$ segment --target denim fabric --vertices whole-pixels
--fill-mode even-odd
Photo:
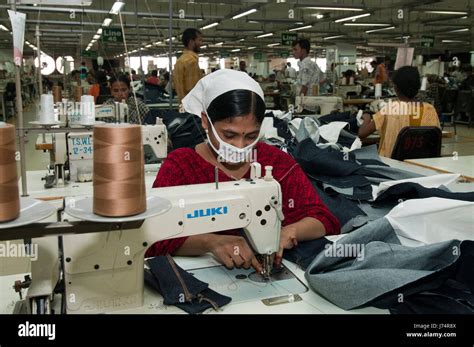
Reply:
[[[379,157],[378,154],[374,153],[372,147],[368,150],[357,150],[352,153],[345,154],[331,148],[320,148],[314,144],[311,140],[305,140],[298,144],[294,154],[295,158],[306,173],[314,179],[327,184],[340,188],[359,187],[358,191],[359,195],[352,197],[355,199],[360,199],[367,200],[371,198],[371,182],[375,182],[379,183],[383,181],[419,177],[420,175],[390,167],[380,162],[380,165],[373,165]],[[371,165],[362,165],[357,161],[358,156],[362,160],[370,160]]]
[[[371,304],[376,299],[390,292],[396,302],[398,293],[402,293],[405,288],[409,288],[412,294],[421,291],[417,287],[417,281],[430,280],[436,281],[438,276],[445,276],[442,270],[459,265],[460,252],[453,252],[463,246],[473,248],[474,242],[453,240],[419,247],[410,247],[402,246],[389,222],[384,217],[362,227],[346,236],[337,242],[335,247],[361,247],[363,256],[359,259],[353,254],[344,254],[340,256],[334,250],[333,254],[328,254],[326,250],[318,255],[310,265],[304,274],[311,288],[336,305],[347,310]],[[465,260],[470,269],[474,268],[473,258],[468,256]]]
[[[459,255],[457,262],[438,272],[406,286],[395,292],[397,293],[388,293],[370,303],[372,305],[381,308],[389,308],[391,313],[398,314],[412,313],[425,314],[474,314],[474,277],[473,273],[474,255],[474,241],[465,241],[460,244]],[[403,301],[399,302],[400,294],[402,294]]]
[[[208,288],[208,284],[199,280],[178,266],[170,256],[157,256],[146,261],[151,270],[145,270],[145,283],[149,285],[156,290],[163,296],[164,304],[169,305],[174,305],[189,313],[194,314],[201,313],[207,309],[212,308],[216,309],[225,305],[231,301],[230,297],[224,296]],[[182,283],[173,269],[173,264],[181,277]]]
[[[348,199],[342,195],[337,193],[332,193],[323,189],[321,189],[317,181],[311,180],[312,184],[321,200],[334,216],[339,220],[341,227],[341,233],[346,233],[365,224],[369,219],[365,212],[361,210],[356,202]]]
[[[316,256],[322,252],[327,244],[332,244],[332,242],[325,238],[321,238],[313,240],[304,242],[299,242],[297,247],[287,250],[283,251],[283,258],[292,262],[300,266],[304,270],[306,270]]]
[[[394,205],[392,206],[375,206],[371,203],[367,202],[360,202],[358,206],[368,217],[369,221],[373,221],[384,217],[390,212]]]

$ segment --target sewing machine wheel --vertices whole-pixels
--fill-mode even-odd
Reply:
[[[36,297],[32,299],[31,300],[31,314],[39,315],[46,314],[51,314],[51,301],[49,296],[46,296],[42,297]]]

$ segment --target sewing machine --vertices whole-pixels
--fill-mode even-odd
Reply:
[[[93,153],[93,141],[92,132],[86,132],[82,133],[74,132],[67,135],[68,141],[68,153],[70,169],[70,180],[76,182],[87,182],[92,181]],[[157,125],[142,125],[142,138],[144,149],[145,161],[145,165],[159,164],[167,155],[167,131],[166,126],[159,120]]]
[[[301,113],[305,109],[309,111],[314,112],[318,115],[325,115],[329,114],[334,111],[341,110],[343,109],[343,102],[342,98],[333,96],[297,96],[295,99],[295,106],[294,108],[296,113]]]
[[[343,98],[347,98],[347,94],[350,93],[355,93],[356,95],[360,95],[362,91],[362,89],[361,85],[357,84],[358,85],[343,85],[341,84],[336,87],[336,91],[335,94]]]
[[[69,163],[69,181],[76,182],[88,182],[92,181],[93,158],[93,144],[92,131],[73,131],[69,132],[63,129],[64,131],[45,135],[41,134],[36,145],[37,149],[49,151],[50,157],[50,163],[48,166],[48,173],[44,179],[46,179],[45,188],[62,187],[66,184],[66,175],[65,171],[66,163]],[[145,166],[147,170],[156,171],[159,164],[167,156],[168,142],[168,135],[166,127],[158,117],[156,125],[142,125],[142,139],[144,148]]]
[[[74,218],[69,207],[80,204],[81,197],[65,198],[65,210],[61,212],[60,222],[24,227],[15,231],[15,238],[30,238],[33,228],[39,228],[43,236],[46,231],[53,235],[63,235],[58,247],[57,237],[32,238],[32,242],[38,245],[38,259],[32,263],[31,284],[28,289],[26,304],[30,313],[48,313],[54,303],[54,291],[60,278],[64,279],[65,289],[62,298],[65,302],[67,313],[105,313],[143,306],[144,284],[144,254],[147,248],[156,241],[238,228],[243,228],[247,239],[256,254],[262,256],[263,276],[267,278],[271,275],[274,254],[278,251],[281,225],[283,219],[280,184],[272,177],[272,167],[266,167],[265,177],[261,177],[259,164],[252,164],[251,179],[229,182],[160,188],[147,190],[148,200],[152,197],[159,198],[164,208],[159,214],[143,220],[125,223],[95,223]],[[92,232],[102,227],[102,232]],[[60,266],[61,258],[63,262],[63,272]]]

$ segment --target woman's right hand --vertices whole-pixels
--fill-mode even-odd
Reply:
[[[261,265],[256,258],[253,252],[245,239],[245,238],[238,236],[213,234],[209,241],[208,247],[217,259],[229,269],[242,267],[247,269],[251,266],[255,269],[257,273],[261,273],[263,270]]]

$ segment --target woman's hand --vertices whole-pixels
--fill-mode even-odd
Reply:
[[[227,235],[221,235],[213,234],[209,241],[208,247],[210,252],[212,252],[217,259],[229,269],[231,269],[235,267],[248,269],[251,266],[260,274],[263,270],[261,265],[258,261],[244,238],[239,236]]]
[[[275,258],[275,263],[278,267],[281,263],[283,252],[286,249],[290,249],[298,245],[297,236],[297,230],[295,226],[291,225],[283,227],[282,228],[280,234],[280,245],[279,250]]]

